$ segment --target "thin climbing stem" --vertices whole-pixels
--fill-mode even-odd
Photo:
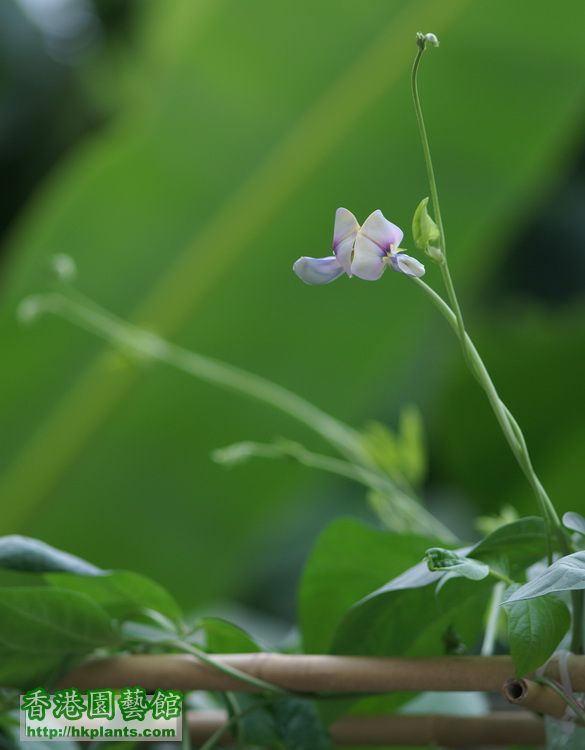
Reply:
[[[244,684],[261,691],[280,696],[289,695],[297,695],[293,692],[245,673],[211,657],[207,653],[193,645],[180,640],[172,640],[164,643],[164,645],[195,657],[206,665]]]
[[[498,622],[502,611],[501,606],[506,583],[502,581],[498,581],[493,588],[489,608],[484,637],[481,649],[481,656],[493,656],[497,636]]]
[[[461,340],[463,338],[465,328],[462,313],[457,298],[446,260],[447,256],[446,238],[440,205],[438,191],[427,132],[418,89],[418,70],[427,45],[423,39],[418,41],[418,50],[411,73],[411,88],[416,118],[420,136],[431,197],[431,201],[436,222],[439,232],[439,240],[443,261],[440,266],[443,279],[456,319]],[[464,355],[467,359],[467,354],[464,350]]]
[[[56,315],[94,334],[138,360],[157,360],[200,380],[258,401],[278,410],[302,423],[324,439],[345,459],[339,466],[351,466],[354,474],[364,483],[376,476],[380,491],[389,501],[389,506],[396,518],[403,519],[409,529],[450,540],[453,534],[419,502],[412,489],[401,485],[398,481],[377,469],[365,450],[359,433],[291,391],[263,378],[228,364],[185,349],[119,318],[70,286],[66,286],[57,291],[27,298],[21,304],[33,307],[36,315],[48,313]]]
[[[496,418],[512,452],[526,477],[536,497],[545,526],[548,563],[552,562],[554,549],[553,536],[557,538],[559,547],[564,555],[570,552],[569,540],[554,506],[534,469],[523,432],[508,408],[501,399],[482,359],[468,334],[448,264],[445,233],[432,159],[418,88],[418,70],[427,45],[425,36],[420,33],[417,37],[418,50],[412,67],[411,84],[414,106],[426,168],[434,216],[438,228],[441,254],[439,265],[447,296],[448,303],[421,279],[415,278],[416,283],[424,290],[447,320],[459,338],[465,360],[470,370],[486,394]],[[573,626],[572,649],[576,654],[583,651],[583,620],[584,592],[573,592]]]

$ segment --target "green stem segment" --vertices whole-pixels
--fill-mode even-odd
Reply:
[[[67,286],[63,292],[53,292],[29,298],[24,302],[34,302],[38,314],[45,313],[54,314],[96,335],[135,357],[160,361],[198,379],[258,401],[278,410],[299,421],[329,443],[347,461],[330,460],[331,464],[320,468],[344,467],[351,466],[353,473],[364,483],[371,483],[374,477],[394,516],[402,518],[409,529],[447,540],[453,540],[453,534],[421,504],[409,488],[403,487],[386,473],[379,472],[363,448],[360,434],[291,391],[263,378],[228,364],[179,347],[156,335],[122,320],[73,289]]]
[[[293,692],[245,673],[211,657],[204,651],[188,643],[179,640],[169,641],[164,645],[195,657],[208,666],[242,683],[254,688],[259,691],[266,692],[272,695],[297,695]]]
[[[497,420],[512,451],[533,489],[538,500],[547,528],[552,523],[557,531],[558,542],[564,553],[569,551],[566,537],[560,520],[552,502],[534,471],[525,440],[518,424],[500,398],[484,363],[468,333],[464,330],[462,343],[467,353],[472,373],[486,394]],[[421,279],[414,279],[417,284],[430,298],[433,303],[458,335],[459,331],[456,317],[453,311],[440,295]],[[548,555],[552,555],[552,542],[549,537],[550,547]]]
[[[421,279],[415,278],[415,282],[424,290],[447,320],[459,338],[467,365],[487,396],[496,418],[512,452],[526,477],[537,499],[546,528],[548,563],[552,562],[554,544],[553,535],[557,538],[559,547],[564,555],[570,552],[569,540],[554,506],[534,469],[522,430],[513,416],[501,399],[483,361],[467,332],[448,264],[445,234],[431,154],[418,89],[417,76],[421,60],[426,48],[425,39],[419,36],[417,53],[412,70],[411,83],[414,106],[425,162],[435,220],[439,231],[440,248],[442,255],[439,265],[449,304]],[[576,653],[582,653],[583,610],[584,592],[573,592],[573,629],[572,650]]]

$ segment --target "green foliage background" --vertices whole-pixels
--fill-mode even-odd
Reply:
[[[425,62],[421,84],[446,221],[451,262],[471,328],[503,394],[525,427],[536,463],[560,510],[584,510],[580,471],[585,441],[582,377],[585,334],[582,300],[553,310],[534,300],[486,294],[517,233],[540,211],[569,169],[582,139],[585,92],[581,1],[565,0],[556,8],[533,2],[333,0],[301,4],[249,0],[149,1],[137,8],[132,44],[93,64],[82,85],[110,117],[107,124],[80,142],[38,187],[7,239],[1,277],[0,532],[34,535],[109,568],[133,569],[154,577],[192,606],[229,596],[291,611],[295,572],[318,530],[342,511],[364,515],[363,491],[284,463],[255,463],[227,472],[210,461],[210,451],[234,441],[286,435],[320,449],[314,438],[281,416],[160,367],[133,361],[62,322],[51,318],[24,330],[13,315],[21,296],[44,288],[46,262],[55,252],[68,252],[79,264],[81,289],[119,314],[192,349],[215,356],[277,381],[356,426],[372,418],[394,423],[400,403],[418,403],[427,424],[432,468],[430,494],[438,510],[466,534],[474,511],[496,512],[507,502],[533,512],[532,501],[478,390],[462,368],[457,344],[429,304],[405,278],[388,274],[378,285],[345,279],[322,289],[303,287],[290,271],[296,256],[328,254],[335,207],[347,206],[361,219],[377,207],[406,230],[405,247],[413,247],[408,227],[414,209],[427,190],[409,91],[414,32],[434,30],[443,43]],[[290,588],[288,603],[276,605],[283,586],[269,588],[276,579]],[[555,247],[550,247],[551,264],[543,273],[555,274]]]

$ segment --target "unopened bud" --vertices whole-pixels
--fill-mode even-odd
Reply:
[[[74,281],[77,275],[77,269],[76,264],[72,257],[66,254],[57,254],[52,257],[50,261],[50,270],[55,277],[60,281],[69,282]]]
[[[427,44],[435,47],[439,47],[439,41],[437,36],[433,33],[427,33],[417,32],[416,36],[416,40],[417,44],[422,51]]]
[[[426,249],[426,254],[433,260],[438,263],[442,263],[444,259],[444,255],[441,248],[435,246],[429,245]]]

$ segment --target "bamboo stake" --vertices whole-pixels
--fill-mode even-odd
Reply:
[[[398,691],[500,691],[503,684],[514,676],[512,661],[508,656],[480,657],[392,658],[316,655],[251,654],[212,655],[215,660],[250,675],[289,690],[305,692],[376,693]],[[255,692],[253,688],[202,663],[194,657],[180,654],[165,655],[133,655],[90,661],[72,670],[59,683],[60,687],[93,688],[119,688],[138,684],[146,689],[211,690]],[[573,688],[577,691],[585,691],[585,656],[571,656],[567,661]],[[550,661],[545,675],[558,681],[560,677],[556,661]]]
[[[568,706],[561,696],[549,687],[526,679],[507,680],[502,689],[502,694],[511,704],[558,719],[566,718]]]
[[[354,716],[339,719],[330,728],[330,734],[336,745],[387,746],[397,745],[402,746],[438,745],[452,747],[477,746],[540,745],[544,743],[544,729],[542,721],[525,712],[520,713],[496,712],[490,715],[477,717],[426,715]],[[190,737],[198,745],[206,740],[226,722],[226,714],[222,711],[202,711],[189,714]],[[227,732],[224,739],[225,744],[233,740]]]

